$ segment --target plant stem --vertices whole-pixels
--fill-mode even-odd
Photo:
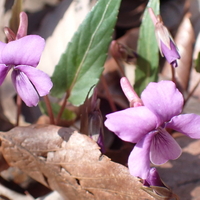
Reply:
[[[185,105],[194,92],[198,86],[200,82],[200,78],[199,80],[196,84],[192,90],[188,95],[184,102],[184,106]]]
[[[48,97],[48,95],[46,95],[45,97],[44,95],[44,100],[46,105],[48,114],[50,119],[50,123],[53,124],[55,124],[54,116],[53,113],[50,101]]]
[[[172,79],[172,80],[175,84],[176,85],[175,71],[174,67],[171,65]]]
[[[68,98],[69,96],[67,92],[66,95],[62,105],[59,112],[56,120],[56,124],[58,125],[64,110],[67,103]]]
[[[16,122],[16,126],[20,125],[19,124],[19,120],[21,112],[22,101],[20,96],[18,94],[17,96],[17,103],[16,101],[17,105],[17,111]]]

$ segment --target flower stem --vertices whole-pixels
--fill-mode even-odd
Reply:
[[[45,103],[47,108],[48,116],[49,114],[50,122],[51,124],[55,124],[54,117],[51,105],[50,101],[48,97],[48,95],[44,96]]]
[[[112,110],[112,112],[118,111],[117,110],[117,109],[115,105],[111,95],[109,91],[108,86],[106,82],[105,78],[102,74],[101,79],[102,83],[105,90],[105,91],[107,98],[108,101]]]
[[[67,93],[64,100],[59,112],[56,120],[56,125],[58,125],[64,110],[67,103],[67,102],[69,95],[68,93]]]
[[[16,101],[17,105],[17,111],[16,122],[16,126],[20,125],[19,124],[19,120],[21,112],[22,101],[20,96],[18,94],[17,96],[17,103]]]
[[[174,65],[171,65],[172,79],[172,80],[175,84],[176,85],[175,71],[174,67],[172,66]]]
[[[200,78],[199,80],[196,84],[192,90],[188,95],[184,102],[184,106],[185,105],[194,92],[200,83]]]

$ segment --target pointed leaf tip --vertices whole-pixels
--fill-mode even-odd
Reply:
[[[52,91],[52,95],[59,97],[63,95],[67,91],[69,95],[69,102],[76,106],[81,105],[84,101],[91,87],[97,83],[101,74],[103,70],[103,66],[107,56],[107,53],[113,31],[116,21],[121,0],[108,0],[110,1],[99,0],[98,2],[80,26],[78,30],[73,37],[67,48],[65,52],[62,56],[53,74],[52,81],[53,79],[54,87]]]

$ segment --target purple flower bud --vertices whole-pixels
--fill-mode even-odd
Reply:
[[[177,61],[177,59],[180,59],[180,56],[174,43],[170,38],[170,48],[167,47],[162,41],[161,39],[160,44],[160,48],[162,53],[165,57],[168,62],[174,67],[177,67],[178,66]]]
[[[100,100],[98,99],[97,98],[97,90],[95,87],[93,95],[91,99],[90,110],[89,108],[89,113],[88,126],[89,124],[88,131],[88,135],[100,146],[102,154],[103,153],[105,153],[104,139],[103,124],[103,120],[101,112],[99,108],[100,104]]]
[[[165,186],[161,180],[159,175],[156,169],[157,168],[152,168],[149,170],[149,174],[146,180],[146,182],[147,182],[149,186],[158,186],[165,187]]]
[[[157,172],[156,168],[151,168],[149,172],[149,174],[146,180],[144,180],[144,186],[141,188],[148,193],[156,199],[168,199],[175,198],[177,200],[179,199],[177,195],[173,193],[171,189],[163,183],[159,176],[158,172]]]
[[[102,120],[103,122],[102,117],[100,111],[92,111],[94,112],[90,114],[89,119],[89,128],[88,133],[91,138],[100,146],[102,153],[105,153],[105,150],[103,136],[103,125]]]
[[[92,97],[88,99],[88,97],[86,100],[81,110],[81,123],[80,132],[87,135],[91,138],[98,144],[101,149],[101,153],[105,153],[104,139],[103,124],[103,120],[101,112],[99,107],[100,105],[100,99],[97,98],[97,88],[94,88],[94,91]]]
[[[149,8],[149,11],[150,15],[155,27],[155,32],[157,41],[160,51],[160,52],[163,57],[164,55],[166,59],[173,67],[177,67],[178,65],[176,60],[181,58],[179,54],[176,46],[168,30],[164,25],[162,20],[160,16],[156,16],[151,8]]]
[[[26,13],[25,12],[21,12],[19,18],[20,16],[20,22],[16,36],[16,39],[19,39],[27,35],[28,23],[28,17]]]

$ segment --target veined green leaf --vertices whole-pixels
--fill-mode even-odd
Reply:
[[[148,83],[153,81],[157,81],[158,77],[158,68],[159,62],[158,45],[156,39],[153,22],[152,21],[148,12],[148,7],[151,7],[154,11],[157,16],[159,13],[160,5],[160,1],[158,0],[149,0],[149,2],[146,9],[145,10],[142,22],[140,29],[137,52],[139,56],[137,60],[137,66],[135,72],[135,83],[134,87],[138,94],[142,94],[141,93],[147,85]]]
[[[68,101],[77,106],[83,103],[91,87],[97,83],[101,74],[103,70],[103,66],[106,59],[109,45],[113,31],[116,21],[121,0],[99,0],[98,2],[80,26],[78,30],[73,37],[66,50],[55,69],[52,78],[54,85],[52,92],[52,95],[55,96],[60,97],[67,91],[69,96]]]

